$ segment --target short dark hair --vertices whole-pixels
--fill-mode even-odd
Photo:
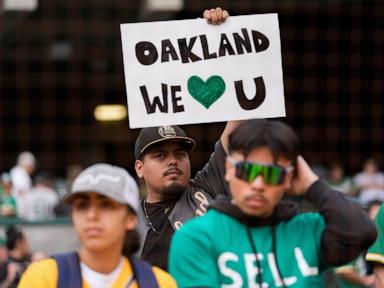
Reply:
[[[24,238],[24,234],[23,233],[18,227],[11,225],[6,228],[6,236],[7,240],[6,245],[9,250],[12,250],[16,248],[16,243]]]
[[[254,120],[248,120],[241,124],[229,136],[228,150],[230,154],[236,151],[242,153],[245,157],[248,156],[251,151],[257,148],[265,147],[269,148],[273,156],[275,162],[281,157],[286,158],[294,163],[299,155],[299,150],[300,142],[298,136],[291,127],[281,121],[275,120],[256,119]]]

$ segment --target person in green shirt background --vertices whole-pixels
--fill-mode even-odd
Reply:
[[[374,274],[367,275],[368,271],[367,272],[367,268],[363,253],[358,258],[351,262],[346,265],[336,268],[335,271],[337,277],[336,286],[334,287],[341,288],[356,288],[371,287],[375,287],[375,278]]]
[[[1,175],[0,196],[0,216],[7,216],[7,217],[16,215],[16,201],[12,195],[12,184],[11,179],[8,173],[4,173]]]
[[[365,259],[365,253],[361,253],[356,259],[349,263],[335,269],[335,284],[331,287],[338,288],[356,288],[371,287],[375,287],[375,275],[373,274],[372,263],[367,262]],[[375,200],[368,204],[367,211],[369,216],[371,220],[374,220],[382,202]]]
[[[369,248],[367,253],[365,259],[370,262],[374,265],[374,271],[376,282],[376,288],[384,288],[384,204],[381,204],[378,212],[375,218],[375,222],[378,233],[378,237],[371,247]]]

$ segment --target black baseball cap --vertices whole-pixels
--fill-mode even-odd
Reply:
[[[186,133],[178,126],[174,125],[172,126],[167,126],[153,127],[143,128],[140,133],[135,143],[135,158],[139,159],[142,154],[151,146],[160,142],[167,141],[174,141],[179,142],[186,147],[187,151],[191,151],[195,146],[195,141],[191,138],[186,135]]]

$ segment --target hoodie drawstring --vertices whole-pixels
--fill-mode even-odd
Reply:
[[[262,281],[261,265],[257,255],[257,250],[255,245],[253,239],[249,226],[246,226],[246,229],[249,240],[254,254],[256,259],[256,264],[258,269],[257,280],[259,287],[262,287],[263,279]],[[283,288],[286,288],[280,269],[278,263],[276,255],[276,242],[275,231],[275,227],[273,224],[272,229],[272,243],[273,253],[275,260],[277,270],[279,278],[280,278],[282,285]]]
[[[261,265],[259,260],[257,254],[256,246],[255,246],[251,232],[249,226],[246,226],[246,229],[247,233],[252,249],[255,256],[257,268],[258,268],[257,281],[259,285],[259,287],[262,287],[263,280],[262,279],[261,269]]]
[[[281,279],[282,285],[283,288],[286,288],[282,275],[282,274],[279,267],[278,262],[276,248],[276,235],[275,237],[276,231],[275,231],[276,229],[274,225],[272,227],[272,231],[273,247],[273,251],[275,259],[276,266],[279,277]]]

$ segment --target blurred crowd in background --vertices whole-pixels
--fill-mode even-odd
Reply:
[[[67,168],[67,174],[65,179],[55,177],[38,166],[38,162],[34,154],[25,150],[18,155],[15,165],[8,170],[1,173],[0,198],[0,220],[11,219],[18,219],[24,223],[48,223],[58,217],[69,217],[70,213],[69,207],[60,200],[68,191],[74,178],[84,169],[81,165],[73,165]],[[337,190],[354,199],[361,204],[362,208],[368,212],[373,220],[377,211],[384,199],[384,174],[380,169],[378,161],[373,158],[367,158],[361,167],[361,171],[353,175],[347,175],[343,163],[335,162],[326,167],[318,165],[313,167],[317,174]],[[46,251],[31,251],[27,238],[21,229],[13,225],[3,226],[4,232],[4,237],[0,236],[0,287],[17,287],[20,276],[30,262],[46,257]],[[324,275],[329,287],[343,287],[341,283],[357,276],[366,285],[360,287],[369,287],[374,280],[372,269],[364,260],[363,256],[353,263],[339,268]]]
[[[69,216],[69,208],[59,200],[65,194],[66,194],[73,180],[83,168],[81,164],[67,167],[66,179],[56,178],[48,171],[37,169],[37,160],[33,154],[27,150],[18,155],[17,160],[14,167],[10,167],[10,171],[3,171],[1,175],[0,196],[0,217],[16,217],[28,221],[45,221],[54,219],[57,216]],[[348,196],[353,198],[361,204],[363,208],[369,207],[371,203],[384,202],[384,174],[380,169],[378,161],[373,158],[367,158],[361,166],[361,171],[353,175],[347,175],[343,163],[337,162],[331,163],[328,167],[320,166],[313,167],[319,176],[328,182],[332,187]]]
[[[38,167],[38,162],[34,154],[25,150],[18,155],[15,165],[8,170],[1,173],[0,198],[0,220],[16,218],[26,222],[48,222],[53,220],[57,217],[69,217],[70,213],[69,207],[60,200],[67,192],[71,185],[73,180],[83,168],[81,165],[73,165],[67,168],[66,179],[56,178],[49,172]],[[380,169],[378,161],[373,158],[367,158],[361,166],[361,171],[353,175],[347,175],[343,163],[337,162],[331,163],[328,167],[317,165],[314,169],[320,177],[327,181],[332,187],[359,202],[364,210],[370,213],[373,220],[380,205],[384,200],[384,174]],[[12,225],[3,227],[5,231],[4,236],[0,238],[0,282],[3,287],[16,287],[21,273],[31,261],[45,257],[45,252],[39,251],[31,251],[24,233],[18,228]],[[370,287],[368,284],[373,282],[372,268],[361,258],[351,265],[344,266],[325,275],[327,283],[338,283],[345,278],[349,279],[350,275],[360,275],[360,281],[368,283],[365,287]]]
[[[1,217],[16,217],[28,221],[45,221],[54,219],[57,216],[67,216],[69,211],[65,204],[61,203],[59,199],[67,192],[74,178],[82,169],[82,165],[75,165],[68,167],[67,178],[65,179],[55,178],[50,172],[37,169],[37,161],[34,155],[30,151],[25,151],[19,154],[15,166],[8,171],[4,171],[1,175],[0,198],[0,213]]]

